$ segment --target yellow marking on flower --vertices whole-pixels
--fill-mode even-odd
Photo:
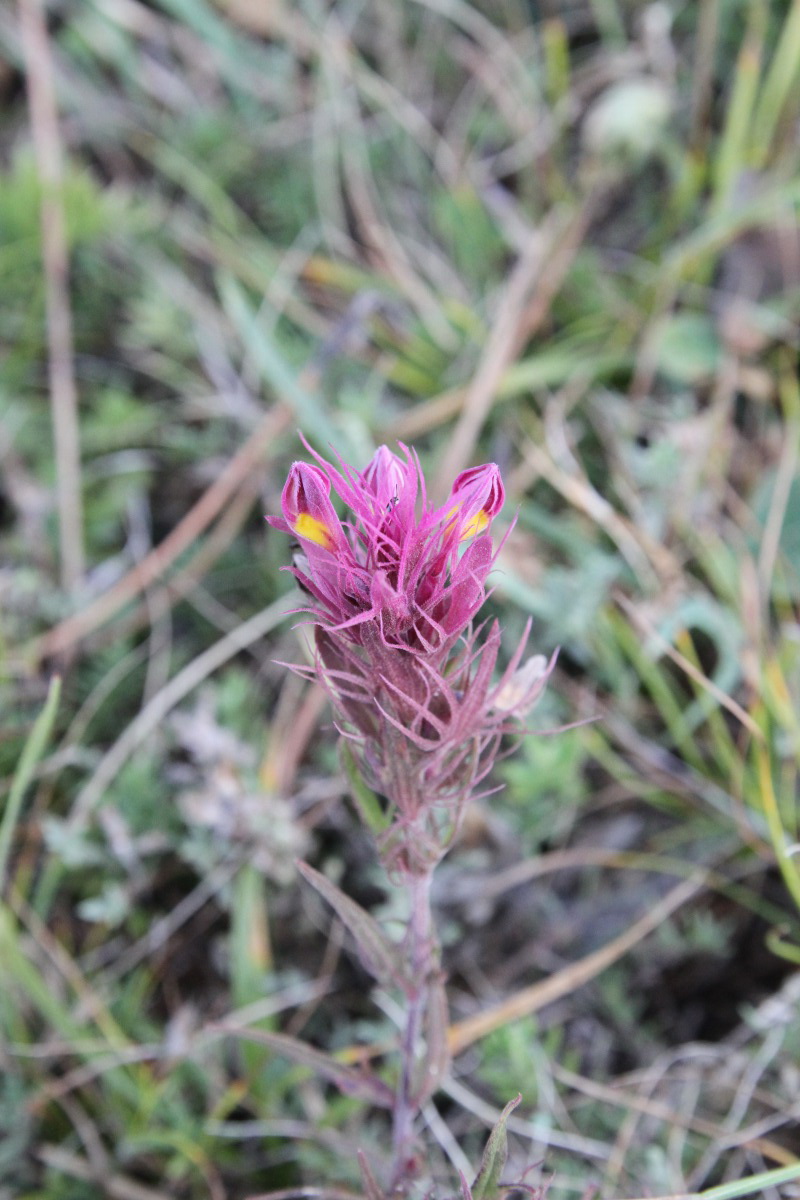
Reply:
[[[459,535],[459,541],[465,541],[484,531],[489,524],[490,519],[485,510],[481,509],[464,526]],[[461,505],[456,505],[448,512],[447,516],[455,518],[460,511]],[[446,533],[450,533],[457,523],[456,519],[450,521],[446,527]]]
[[[463,541],[473,537],[485,530],[489,524],[489,515],[482,509],[466,523],[460,534],[459,540]]]
[[[308,513],[300,513],[294,523],[294,531],[300,537],[319,545],[328,550],[334,550],[336,542],[327,526],[321,521]]]

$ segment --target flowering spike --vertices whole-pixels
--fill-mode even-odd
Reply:
[[[500,627],[473,626],[487,593],[486,581],[497,555],[489,527],[504,503],[503,483],[495,463],[471,468],[457,476],[446,504],[437,509],[429,503],[418,457],[403,445],[401,457],[382,445],[360,474],[341,460],[335,468],[309,446],[314,463],[294,463],[282,493],[282,517],[269,517],[271,525],[300,538],[303,551],[291,569],[308,596],[305,608],[316,626],[316,674],[333,701],[337,726],[347,741],[369,787],[385,797],[392,821],[378,842],[386,864],[403,876],[424,876],[446,851],[459,827],[465,803],[490,772],[502,738],[538,697],[549,671],[538,658],[521,667],[524,640],[498,683],[491,684],[500,646]],[[350,516],[342,525],[332,505],[332,491],[349,508]]]

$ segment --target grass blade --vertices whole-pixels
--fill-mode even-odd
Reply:
[[[800,1162],[789,1166],[768,1171],[753,1175],[743,1180],[734,1181],[714,1187],[702,1193],[702,1200],[736,1200],[740,1197],[763,1193],[766,1189],[800,1179]]]
[[[57,710],[61,686],[60,676],[54,676],[51,680],[44,707],[34,723],[17,765],[6,806],[0,824],[0,894],[3,890],[7,863],[14,831],[19,815],[23,799],[36,767],[43,753],[51,733]]]

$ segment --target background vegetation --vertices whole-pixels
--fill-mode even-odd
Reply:
[[[797,789],[800,754],[800,393],[796,376],[800,301],[800,3],[777,0],[629,3],[624,0],[58,0],[48,7],[49,40],[30,38],[35,3],[0,8],[0,933],[0,1196],[67,1200],[243,1197],[304,1186],[357,1195],[359,1146],[379,1170],[386,1127],[358,1103],[235,1031],[285,1030],[356,1061],[359,1047],[392,1044],[392,1003],[370,989],[340,929],[294,874],[293,859],[303,855],[387,920],[396,909],[349,807],[322,696],[277,665],[304,653],[284,614],[292,605],[286,540],[265,527],[303,432],[359,463],[382,441],[413,441],[438,489],[466,464],[491,458],[502,465],[515,524],[490,603],[512,648],[531,612],[537,651],[562,646],[557,675],[536,716],[542,730],[595,718],[556,737],[531,737],[501,769],[506,790],[474,806],[463,840],[441,869],[437,894],[457,1051],[452,1082],[427,1113],[430,1180],[447,1196],[505,1102],[519,1090],[508,1175],[551,1184],[549,1197],[683,1194],[770,1171],[757,1194],[790,1197],[800,1153],[800,872]],[[80,475],[69,474],[70,381],[79,395]],[[55,84],[59,127],[28,117]],[[71,316],[74,353],[58,354],[58,320]],[[69,288],[59,288],[58,233],[63,214]]]

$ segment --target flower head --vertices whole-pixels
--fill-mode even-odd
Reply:
[[[388,800],[390,821],[383,848],[388,859],[405,872],[425,870],[443,854],[457,829],[464,802],[491,768],[502,735],[511,728],[510,719],[527,711],[543,686],[548,670],[539,664],[519,669],[522,645],[497,686],[491,683],[500,643],[499,625],[477,629],[472,624],[486,596],[486,581],[496,557],[490,526],[505,502],[503,484],[496,464],[472,467],[458,475],[444,504],[436,507],[429,500],[416,454],[401,444],[402,458],[382,445],[361,473],[341,462],[338,468],[311,450],[315,463],[294,463],[282,493],[282,515],[267,518],[273,526],[297,537],[301,550],[291,570],[310,599],[306,608],[316,627],[316,674],[331,695],[342,735],[352,741],[367,781]],[[330,497],[334,492],[349,513],[340,521]]]
[[[340,471],[316,455],[317,464],[294,463],[282,493],[282,517],[268,517],[273,525],[296,536],[303,552],[292,571],[315,602],[312,612],[318,624],[348,635],[355,644],[363,643],[363,625],[375,622],[383,640],[412,652],[444,651],[469,623],[485,598],[485,581],[494,558],[489,532],[492,520],[502,506],[504,494],[498,468],[494,464],[473,468],[458,475],[446,504],[437,509],[428,502],[417,458],[403,446],[403,460],[383,445],[360,474],[343,464]],[[343,526],[330,499],[332,489],[350,509],[353,518]]]

